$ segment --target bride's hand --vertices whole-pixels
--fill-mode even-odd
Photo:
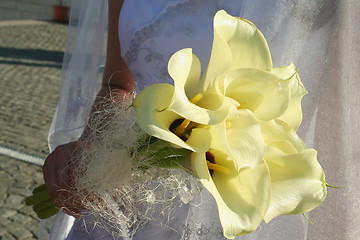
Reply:
[[[122,58],[120,52],[120,45],[118,35],[118,23],[119,15],[123,0],[109,0],[109,22],[106,62],[103,76],[102,87],[100,91],[93,107],[92,112],[101,111],[105,109],[109,103],[115,99],[121,104],[126,106],[126,103],[131,102],[134,85],[134,80],[126,64]],[[80,200],[76,198],[75,190],[72,182],[70,165],[72,166],[71,162],[76,160],[76,154],[79,154],[80,141],[77,141],[58,146],[47,158],[44,164],[43,168],[45,183],[47,189],[56,206],[63,210],[64,212],[77,218],[81,217],[81,212],[84,208],[81,204]],[[91,134],[91,129],[85,129],[83,137],[90,133]]]
[[[77,141],[58,146],[48,157],[47,157],[43,166],[43,170],[45,183],[47,189],[50,195],[56,206],[66,213],[76,218],[81,218],[81,210],[84,209],[81,204],[80,200],[76,198],[76,194],[74,194],[74,188],[72,182],[71,171],[70,166],[72,161],[76,158],[76,154],[79,154],[80,141]]]

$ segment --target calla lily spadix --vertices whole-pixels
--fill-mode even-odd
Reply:
[[[214,36],[211,56],[207,67],[201,76],[201,63],[189,48],[180,50],[169,59],[168,71],[175,84],[157,84],[147,87],[137,95],[132,105],[135,111],[138,125],[149,135],[167,142],[172,147],[189,149],[189,155],[179,160],[179,164],[192,172],[212,195],[217,203],[220,219],[225,237],[231,239],[239,235],[255,231],[263,219],[267,222],[277,216],[287,214],[300,214],[311,210],[318,206],[326,198],[326,186],[324,173],[316,158],[316,150],[307,148],[296,132],[302,120],[301,99],[307,92],[302,84],[294,64],[284,67],[273,68],[269,48],[264,37],[254,24],[247,20],[230,16],[224,11],[218,11],[214,18]]]

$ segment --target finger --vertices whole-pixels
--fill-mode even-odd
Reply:
[[[51,197],[58,207],[62,207],[61,200],[64,190],[71,188],[70,187],[70,181],[69,174],[70,176],[68,165],[71,159],[74,150],[73,143],[68,144],[59,146],[51,153],[45,161],[43,168],[45,183]]]
[[[51,196],[52,200],[55,200],[57,196],[57,192],[59,184],[58,185],[57,171],[56,160],[57,162],[56,156],[57,158],[56,148],[54,152],[53,152],[47,157],[43,166],[43,172],[45,183],[46,188]]]

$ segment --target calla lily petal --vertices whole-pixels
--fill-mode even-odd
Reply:
[[[178,94],[184,95],[190,98],[197,94],[199,92],[197,86],[200,78],[201,70],[201,65],[200,61],[197,56],[192,53],[192,49],[187,48],[178,51],[173,54],[168,63],[168,71],[170,75],[174,81],[174,85],[178,90]]]
[[[229,173],[223,173],[215,171],[210,175],[206,162],[205,154],[192,153],[192,161],[194,165],[195,173],[205,187],[215,198],[218,208],[220,220],[223,228],[225,237],[232,239],[238,235],[254,231],[261,222],[267,209],[270,196],[270,180],[267,165],[262,161],[254,167],[250,167],[237,170],[233,160],[226,155],[218,151],[211,151],[215,156],[215,161],[229,169]]]
[[[271,120],[273,121],[262,122],[260,123],[262,134],[264,138],[266,144],[272,144],[275,142],[282,142],[286,141],[287,142],[292,146],[294,150],[289,153],[297,153],[302,151],[306,149],[306,146],[303,141],[290,126],[286,123],[280,120]]]
[[[196,94],[201,94],[203,99],[209,99],[208,94],[199,81],[200,78],[201,66],[200,62],[196,55],[193,54],[191,49],[182,49],[174,54],[169,60],[168,69],[170,75],[174,81],[174,89],[172,98],[167,110],[169,110],[177,113],[183,117],[192,121],[202,124],[215,124],[222,121],[226,117],[229,107],[223,95],[215,94],[217,95],[209,94],[216,97],[216,101],[200,101],[204,104],[199,105],[190,101]]]
[[[229,71],[240,68],[256,68],[266,70],[271,70],[272,66],[272,61],[270,52],[266,40],[263,35],[252,22],[244,19],[233,17],[222,10],[217,12],[214,18],[214,30],[216,33],[214,37],[222,37],[228,44],[232,58],[232,63],[228,70]]]
[[[290,125],[296,132],[302,120],[302,110],[301,103],[302,97],[308,93],[302,83],[296,69],[295,65],[292,63],[288,66],[275,68],[271,71],[280,78],[285,79],[289,79],[290,82],[289,85],[291,93],[291,96],[288,108],[279,118],[279,119],[284,121]]]
[[[214,32],[214,38],[212,48],[211,56],[206,70],[203,76],[200,81],[200,85],[204,90],[209,88],[213,91],[217,91],[217,86],[214,86],[214,80],[221,77],[228,70],[232,63],[232,55],[231,50],[226,40],[215,31]]]
[[[287,214],[300,214],[311,210],[319,205],[325,199],[326,193],[326,189],[325,176],[323,170],[318,162],[316,158],[316,151],[313,149],[307,149],[304,143],[292,128],[286,123],[280,120],[272,120],[274,121],[262,122],[260,124],[265,141],[268,146],[264,158],[270,170],[271,182],[271,190],[272,194],[269,209],[264,219],[267,223],[276,216]]]
[[[208,129],[204,128],[197,128],[193,129],[190,136],[187,140],[186,143],[191,146],[198,152],[205,152],[209,149],[212,137]]]
[[[290,99],[290,93],[289,82],[290,81],[278,78],[275,74],[257,69],[252,69],[245,68],[236,70],[227,76],[225,80],[225,94],[226,96],[234,99],[240,103],[240,108],[248,109],[252,111],[257,118],[264,121],[274,119],[282,115],[288,107]]]
[[[228,102],[225,97],[226,96],[216,95],[217,101],[210,101],[204,102],[201,106],[191,103],[189,99],[184,96],[182,91],[175,87],[173,97],[171,103],[166,110],[172,111],[180,115],[184,118],[197,123],[201,124],[210,125],[219,123],[225,119],[229,111],[230,106],[229,106]],[[216,105],[212,105],[213,102]]]
[[[244,167],[253,166],[261,162],[265,151],[265,145],[262,134],[260,130],[258,121],[250,111],[245,110],[237,111],[237,115],[230,119],[228,119],[222,123],[210,127],[210,131],[212,138],[211,148],[214,149],[219,150],[230,156],[234,156],[236,159],[236,166],[238,170]]]
[[[275,217],[286,214],[300,214],[312,210],[323,202],[326,196],[326,186],[324,173],[316,158],[316,151],[313,149],[308,149],[298,153],[290,155],[283,152],[278,147],[273,147],[270,145],[267,152],[264,157],[270,170],[271,182],[271,199],[269,208],[264,219],[267,223],[268,222]]]
[[[191,147],[184,143],[184,141],[174,134],[169,130],[170,125],[177,119],[180,118],[176,113],[169,111],[165,111],[172,97],[174,89],[174,86],[167,84],[155,84],[146,88],[137,95],[132,104],[134,108],[137,121],[142,130],[144,130],[147,134],[172,143],[190,150],[194,150]]]
[[[183,141],[183,140],[169,130],[171,124],[177,119],[182,117],[171,111],[166,110],[170,101],[173,96],[174,86],[167,84],[155,84],[146,88],[137,95],[132,105],[134,108],[138,124],[147,134],[171,143],[177,146],[194,151],[204,152],[204,146],[208,146],[211,140],[211,136],[209,134],[205,137],[201,137],[205,134],[202,130],[197,132],[202,136],[193,136],[190,142],[195,145],[192,146]],[[198,139],[200,141],[205,141],[202,143],[197,143]]]

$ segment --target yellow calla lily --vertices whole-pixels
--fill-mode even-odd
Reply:
[[[214,86],[211,88],[204,86],[205,82],[200,79],[201,68],[199,59],[192,53],[192,49],[182,49],[174,54],[169,60],[168,71],[174,82],[174,87],[173,96],[166,110],[174,112],[189,120],[202,124],[210,125],[218,123],[224,120],[232,104],[236,104],[236,102],[231,99],[227,98]]]
[[[215,170],[211,175],[207,166],[205,154],[193,153],[191,157],[194,164],[194,168],[197,176],[208,191],[212,194],[216,201],[220,219],[223,229],[224,236],[230,239],[234,238],[238,235],[244,234],[255,231],[261,222],[267,210],[270,196],[270,180],[267,166],[263,160],[255,166],[244,168],[239,171],[235,168],[234,159],[218,151],[211,151],[218,163],[226,167],[230,172],[224,173]]]
[[[312,210],[324,201],[327,192],[324,172],[317,160],[316,150],[312,149],[307,149],[305,145],[301,139],[289,125],[279,120],[268,121],[260,124],[265,141],[268,146],[264,158],[269,168],[271,179],[271,198],[269,208],[264,218],[267,223],[276,216],[288,214],[300,214]]]
[[[296,132],[302,120],[302,114],[301,101],[302,97],[308,93],[302,83],[296,69],[295,65],[292,62],[289,66],[285,67],[280,67],[272,69],[272,73],[273,73],[282,79],[289,79],[289,86],[291,94],[290,97],[290,101],[286,110],[278,119],[279,119],[289,124]]]
[[[174,88],[171,84],[154,84],[144,89],[136,98],[133,103],[138,124],[147,134],[171,143],[183,148],[199,152],[204,152],[210,147],[211,136],[207,129],[201,128],[191,130],[191,134],[186,142],[170,130],[171,124],[182,117],[175,112],[166,110],[171,99]]]
[[[133,102],[132,106],[134,107],[136,116],[140,125],[144,131],[151,135],[162,128],[161,132],[168,131],[171,124],[174,120],[182,118],[198,124],[202,124],[206,125],[219,123],[225,119],[230,107],[237,104],[234,100],[227,98],[222,94],[212,92],[202,91],[203,87],[200,83],[200,63],[197,57],[193,54],[191,49],[182,49],[174,54],[169,60],[168,69],[170,75],[174,81],[174,85],[166,84],[162,84],[152,85],[146,88],[137,95]],[[163,138],[158,133],[156,137],[169,141],[169,137]],[[174,142],[173,143],[178,144],[178,141]]]
[[[270,52],[265,38],[252,22],[247,20],[230,16],[224,11],[220,11],[215,15],[214,22],[214,37],[213,50],[209,63],[209,67],[204,75],[207,82],[211,81],[216,82],[218,88],[222,89],[225,95],[237,101],[241,105],[240,108],[245,108],[254,112],[255,116],[264,121],[278,118],[290,124],[296,131],[299,126],[302,118],[301,109],[301,99],[307,92],[302,84],[295,67],[292,63],[288,66],[284,67],[273,68]],[[210,83],[203,83],[204,86],[211,85]],[[221,48],[217,46],[224,46]]]
[[[240,105],[241,109],[250,109],[258,119],[265,121],[277,118],[285,112],[289,105],[291,93],[288,80],[278,78],[275,74],[265,71],[257,69],[242,68],[234,71],[225,78],[224,85],[225,95],[237,101]]]
[[[224,231],[224,236],[231,239],[238,235],[255,231],[263,219],[267,211],[270,198],[270,178],[268,168],[263,158],[263,154],[265,150],[265,146],[257,120],[250,111],[240,111],[237,116],[222,123],[210,127],[210,131],[213,139],[210,150],[206,153],[191,153],[192,170],[204,186],[214,197],[217,203],[220,220]]]
[[[272,61],[270,52],[266,40],[261,32],[257,29],[255,25],[249,21],[244,19],[234,17],[228,14],[223,10],[219,10],[214,17],[214,37],[211,55],[207,69],[202,80],[204,81],[203,86],[207,87],[210,83],[216,79],[222,78],[226,74],[240,68],[253,68],[267,70],[272,70]]]
[[[271,72],[252,68],[243,68],[235,70],[229,74],[224,79],[224,91],[225,95],[237,101],[240,105],[240,109],[249,109],[254,113],[256,117],[263,121],[266,121],[274,119],[280,119],[292,126],[294,130],[297,130],[302,120],[301,99],[307,92],[302,83],[293,63],[285,67],[272,68]]]
[[[170,131],[170,127],[176,119],[181,119],[201,125],[213,125],[222,122],[227,116],[230,110],[235,107],[239,107],[239,103],[235,100],[224,95],[222,90],[224,77],[235,69],[254,67],[252,68],[271,69],[272,65],[270,53],[264,37],[258,29],[250,22],[239,18],[235,18],[229,15],[224,11],[219,11],[214,18],[214,38],[211,56],[208,66],[203,76],[200,79],[201,71],[201,67],[199,59],[193,54],[191,49],[183,49],[175,53],[168,62],[168,71],[174,82],[173,86],[169,84],[161,84],[144,89],[135,99],[133,104],[138,122],[142,129],[149,134],[182,147],[192,150],[199,151],[203,151],[203,149],[195,148],[186,144],[179,138],[179,134],[174,134]]]

